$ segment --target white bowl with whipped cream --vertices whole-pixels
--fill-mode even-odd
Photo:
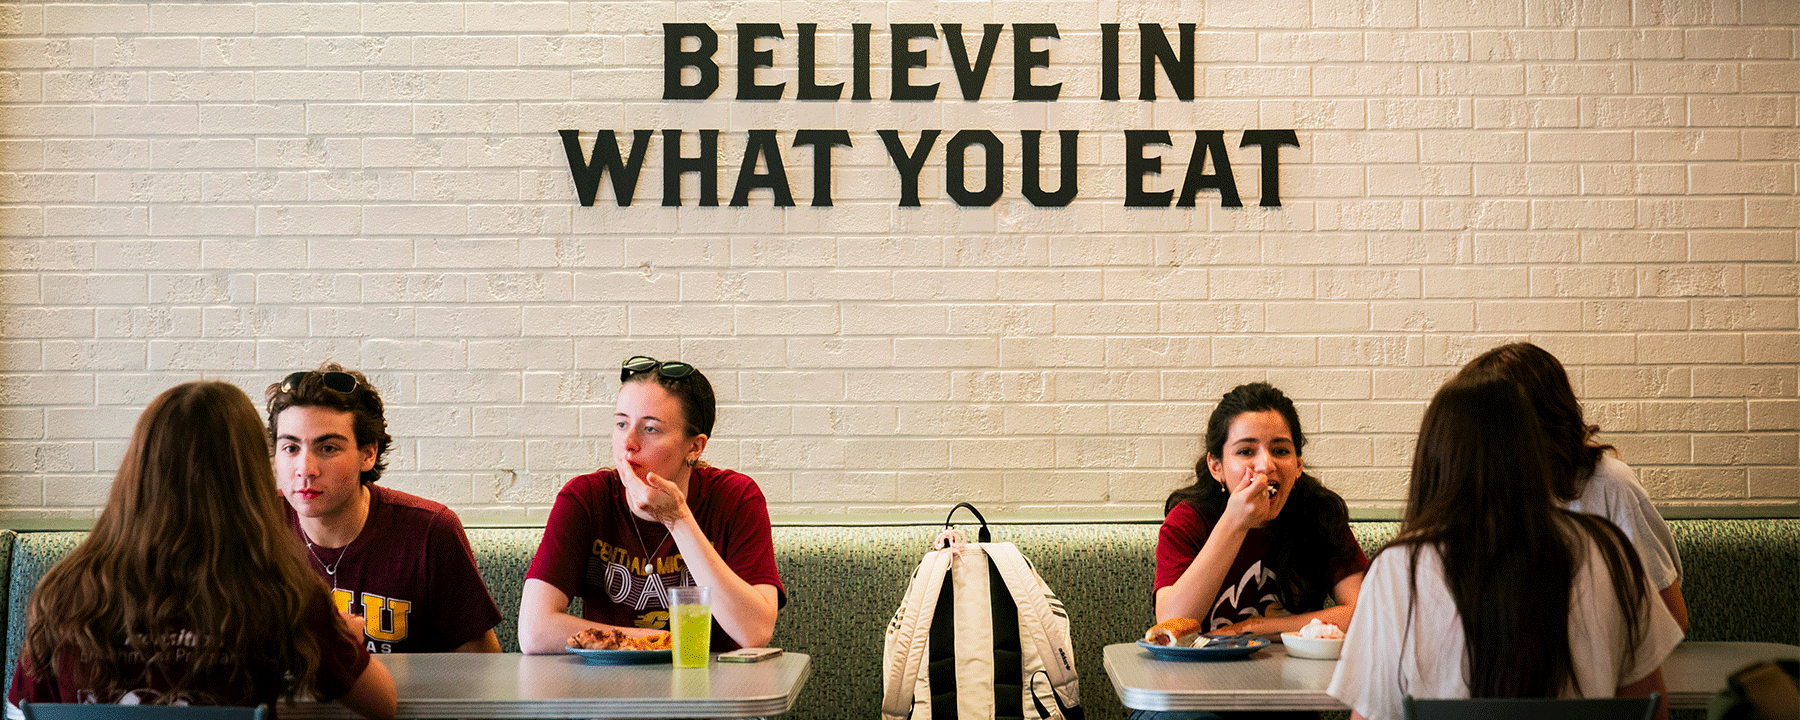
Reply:
[[[1343,631],[1334,624],[1322,622],[1315,618],[1297,633],[1281,633],[1282,641],[1290,656],[1309,659],[1330,660],[1338,659],[1341,651],[1344,635]]]

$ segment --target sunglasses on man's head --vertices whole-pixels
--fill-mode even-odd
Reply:
[[[679,361],[671,361],[663,362],[647,356],[639,356],[630,357],[621,366],[620,377],[621,383],[636,374],[655,371],[663,377],[674,379],[684,378],[693,374],[696,370],[692,365]]]
[[[319,375],[323,386],[338,393],[347,394],[356,390],[360,384],[356,377],[347,372],[335,371],[301,371],[292,373],[284,378],[281,387],[282,393],[292,393],[308,375]]]

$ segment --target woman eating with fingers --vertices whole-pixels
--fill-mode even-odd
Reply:
[[[1184,618],[1199,620],[1199,630],[1216,634],[1269,634],[1298,631],[1315,618],[1347,629],[1368,562],[1349,529],[1347,506],[1341,498],[1303,470],[1302,451],[1306,441],[1292,400],[1267,382],[1242,385],[1225,394],[1207,422],[1204,456],[1195,464],[1196,482],[1169,495],[1159,536],[1154,594],[1158,623]],[[1337,605],[1326,608],[1328,597]]]
[[[636,356],[623,363],[613,421],[612,444],[614,467],[575,477],[559,492],[523,588],[519,621],[520,648],[527,653],[560,653],[571,636],[592,628],[635,637],[658,635],[670,628],[667,588],[697,585],[711,589],[714,651],[767,646],[785,596],[775,562],[766,500],[754,481],[741,473],[708,465],[701,460],[717,412],[712,387],[702,372],[687,363]],[[582,618],[566,613],[573,597],[583,598]]]

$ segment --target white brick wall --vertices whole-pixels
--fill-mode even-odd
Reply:
[[[1296,396],[1312,439],[1308,465],[1359,507],[1395,507],[1402,499],[1413,433],[1425,400],[1461,362],[1498,343],[1529,338],[1563,357],[1595,420],[1665,506],[1794,506],[1800,498],[1800,9],[1792,0],[1525,0],[1516,3],[1317,0],[918,3],[520,2],[138,3],[82,0],[0,6],[0,522],[93,515],[139,408],[168,384],[203,376],[233,380],[255,395],[276,377],[329,357],[370,372],[388,400],[396,445],[388,483],[447,501],[475,522],[540,522],[561,481],[606,461],[615,365],[630,353],[690,360],[709,372],[724,404],[709,460],[757,476],[780,515],[934,514],[959,498],[1059,517],[1150,515],[1191,470],[1204,417],[1219,394],[1239,382],[1269,379]],[[720,129],[720,203],[730,200],[748,129],[777,129],[797,206],[697,207],[698,181],[684,180],[685,207],[661,208],[662,135],[656,135],[632,206],[578,207],[557,129],[664,130]],[[964,102],[942,46],[920,41],[931,63],[913,82],[941,84],[938,102],[888,101],[889,22],[1055,22],[1062,36],[1035,82],[1064,84],[1057,103],[1014,103],[1010,27],[979,102]],[[1151,190],[1179,189],[1197,130],[1224,130],[1244,207],[1124,208],[1124,130],[1168,130]],[[1066,209],[1032,208],[1019,191],[1019,129],[1080,129],[1081,195]],[[1137,101],[1138,22],[1197,24],[1196,100]],[[720,33],[721,88],[709,101],[661,102],[662,22],[705,22]],[[944,142],[961,129],[992,130],[1006,145],[1006,191],[994,208],[958,208],[947,199]],[[873,23],[872,102],[797,102],[797,22],[819,24],[820,83],[849,82],[850,24]],[[783,101],[736,102],[736,22],[778,22],[787,33],[760,81],[789,83]],[[899,184],[876,129],[945,130],[919,181],[923,207],[898,208]],[[812,149],[786,146],[801,128],[847,129],[856,145],[834,150],[833,208],[812,208]],[[1289,129],[1302,144],[1281,149],[1281,208],[1262,208],[1257,148],[1235,148],[1244,129]],[[1120,102],[1099,101],[1100,23],[1121,26]]]

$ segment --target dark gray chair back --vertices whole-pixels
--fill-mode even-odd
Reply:
[[[19,706],[25,720],[268,720],[268,708],[266,704],[253,707],[92,704],[60,703],[38,703],[20,702]]]
[[[1647,698],[1613,698],[1550,699],[1525,698],[1416,699],[1407,695],[1403,700],[1405,720],[1653,720],[1660,700],[1660,693],[1653,693]]]

